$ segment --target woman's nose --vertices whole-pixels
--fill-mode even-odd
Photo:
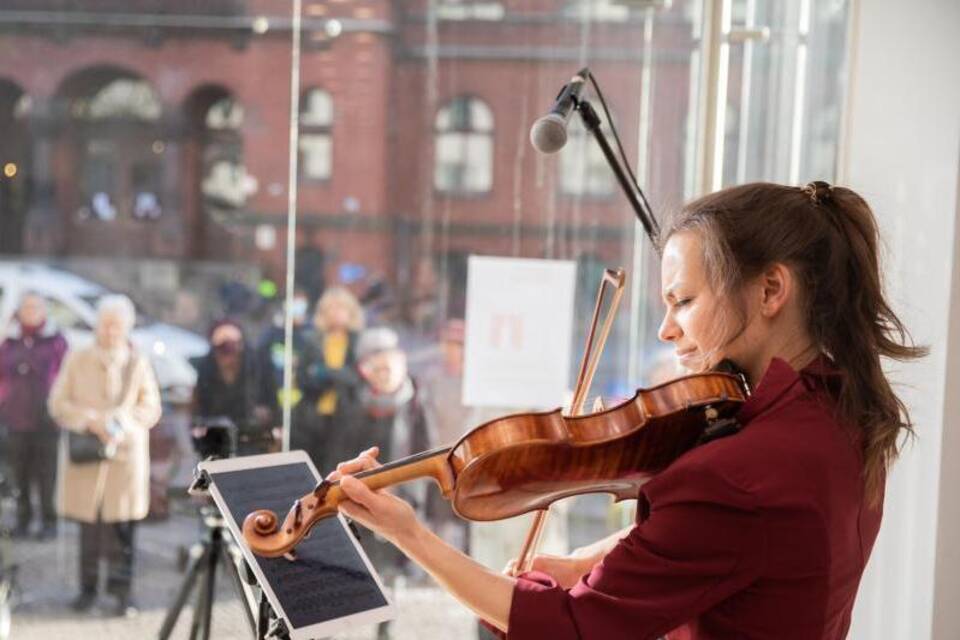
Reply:
[[[679,326],[673,320],[670,313],[666,312],[658,330],[658,338],[664,342],[671,342],[676,340],[680,334]]]

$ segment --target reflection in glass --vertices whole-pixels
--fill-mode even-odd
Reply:
[[[437,191],[459,193],[482,193],[490,190],[492,182],[493,148],[493,116],[488,105],[480,99],[472,97],[457,97],[438,111],[436,118],[436,163],[434,183]]]
[[[169,604],[169,591],[181,578],[175,562],[196,535],[194,507],[183,496],[196,458],[188,439],[196,361],[209,352],[209,327],[226,316],[241,324],[260,368],[281,383],[286,363],[292,366],[293,388],[278,391],[277,402],[292,409],[296,434],[325,397],[297,372],[307,370],[319,337],[310,320],[323,293],[340,286],[357,299],[369,326],[391,328],[432,410],[457,417],[428,425],[434,445],[515,407],[466,407],[461,404],[459,368],[450,364],[463,353],[469,255],[575,261],[577,265],[573,349],[580,352],[603,268],[623,267],[640,285],[625,298],[595,380],[594,394],[622,398],[670,369],[654,335],[660,314],[658,269],[596,143],[572,117],[569,142],[559,155],[540,156],[528,145],[529,126],[549,108],[571,73],[588,65],[603,88],[627,153],[658,217],[693,195],[702,168],[697,160],[709,52],[702,50],[704,0],[605,1],[575,0],[369,0],[363,3],[304,1],[298,103],[291,105],[292,20],[286,0],[71,0],[8,0],[0,10],[0,147],[0,264],[0,329],[4,329],[25,282],[50,287],[50,315],[80,340],[90,337],[91,311],[105,292],[126,292],[138,305],[137,347],[150,355],[163,395],[163,418],[151,432],[152,518],[137,534],[151,551],[138,557],[137,599],[155,614]],[[731,33],[724,181],[831,176],[841,109],[847,2],[736,0],[734,27],[770,29],[768,41]],[[592,540],[631,518],[602,496],[562,505],[549,536],[556,551]],[[50,615],[65,616],[75,559],[72,551],[52,568],[24,573],[24,589],[42,603],[19,613],[42,636]],[[421,637],[470,637],[476,626],[469,612],[447,606],[413,574],[397,600],[436,613],[437,625],[413,629]],[[495,567],[515,552],[514,537],[485,525],[451,528],[447,512],[436,519],[461,548],[483,539],[470,551]],[[215,614],[217,635],[246,633],[230,587],[216,597],[232,603],[227,615]],[[290,153],[297,153],[296,223],[287,235]],[[34,554],[61,559],[52,548],[25,541],[16,558],[28,566]],[[284,308],[288,251],[295,256],[292,305]],[[291,106],[299,106],[297,146],[289,148]],[[293,314],[292,352],[285,353],[284,314]],[[806,49],[805,81],[798,83],[798,51]],[[65,522],[60,537],[73,541],[78,531]],[[90,620],[76,617],[79,638]],[[409,622],[398,622],[397,635],[411,631]],[[74,291],[78,275],[90,287]]]
[[[300,164],[301,176],[306,179],[319,180],[330,179],[333,167],[333,139],[331,129],[334,115],[333,102],[330,93],[321,89],[312,88],[306,91],[302,100],[303,104],[300,114],[300,128],[299,143],[301,154]]]

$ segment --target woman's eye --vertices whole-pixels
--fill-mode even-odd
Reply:
[[[679,308],[685,306],[691,302],[693,298],[682,298],[677,300],[674,304],[674,308]]]

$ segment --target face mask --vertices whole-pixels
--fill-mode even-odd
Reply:
[[[300,298],[299,299],[295,298],[290,306],[290,313],[294,321],[302,323],[306,318],[308,307],[308,300]]]
[[[214,349],[217,354],[224,355],[234,355],[240,353],[242,350],[242,344],[240,341],[232,340],[228,340],[214,346]]]

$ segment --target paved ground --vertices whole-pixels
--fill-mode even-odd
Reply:
[[[181,505],[168,521],[141,524],[137,532],[138,553],[134,594],[142,612],[135,619],[120,619],[109,616],[110,598],[104,596],[92,614],[79,616],[68,607],[76,592],[77,526],[63,522],[58,539],[51,541],[2,541],[4,555],[18,565],[19,601],[14,612],[12,636],[13,640],[103,640],[156,637],[169,606],[184,578],[177,563],[181,552],[202,536],[202,529],[190,505]],[[400,614],[393,626],[393,639],[416,639],[476,638],[474,618],[468,612],[437,588],[429,585],[409,585],[397,588],[394,595]],[[252,637],[233,584],[220,574],[213,618],[213,638],[239,638]],[[188,638],[193,597],[175,627],[172,638]],[[376,638],[375,629],[367,626],[336,637],[347,640]]]

